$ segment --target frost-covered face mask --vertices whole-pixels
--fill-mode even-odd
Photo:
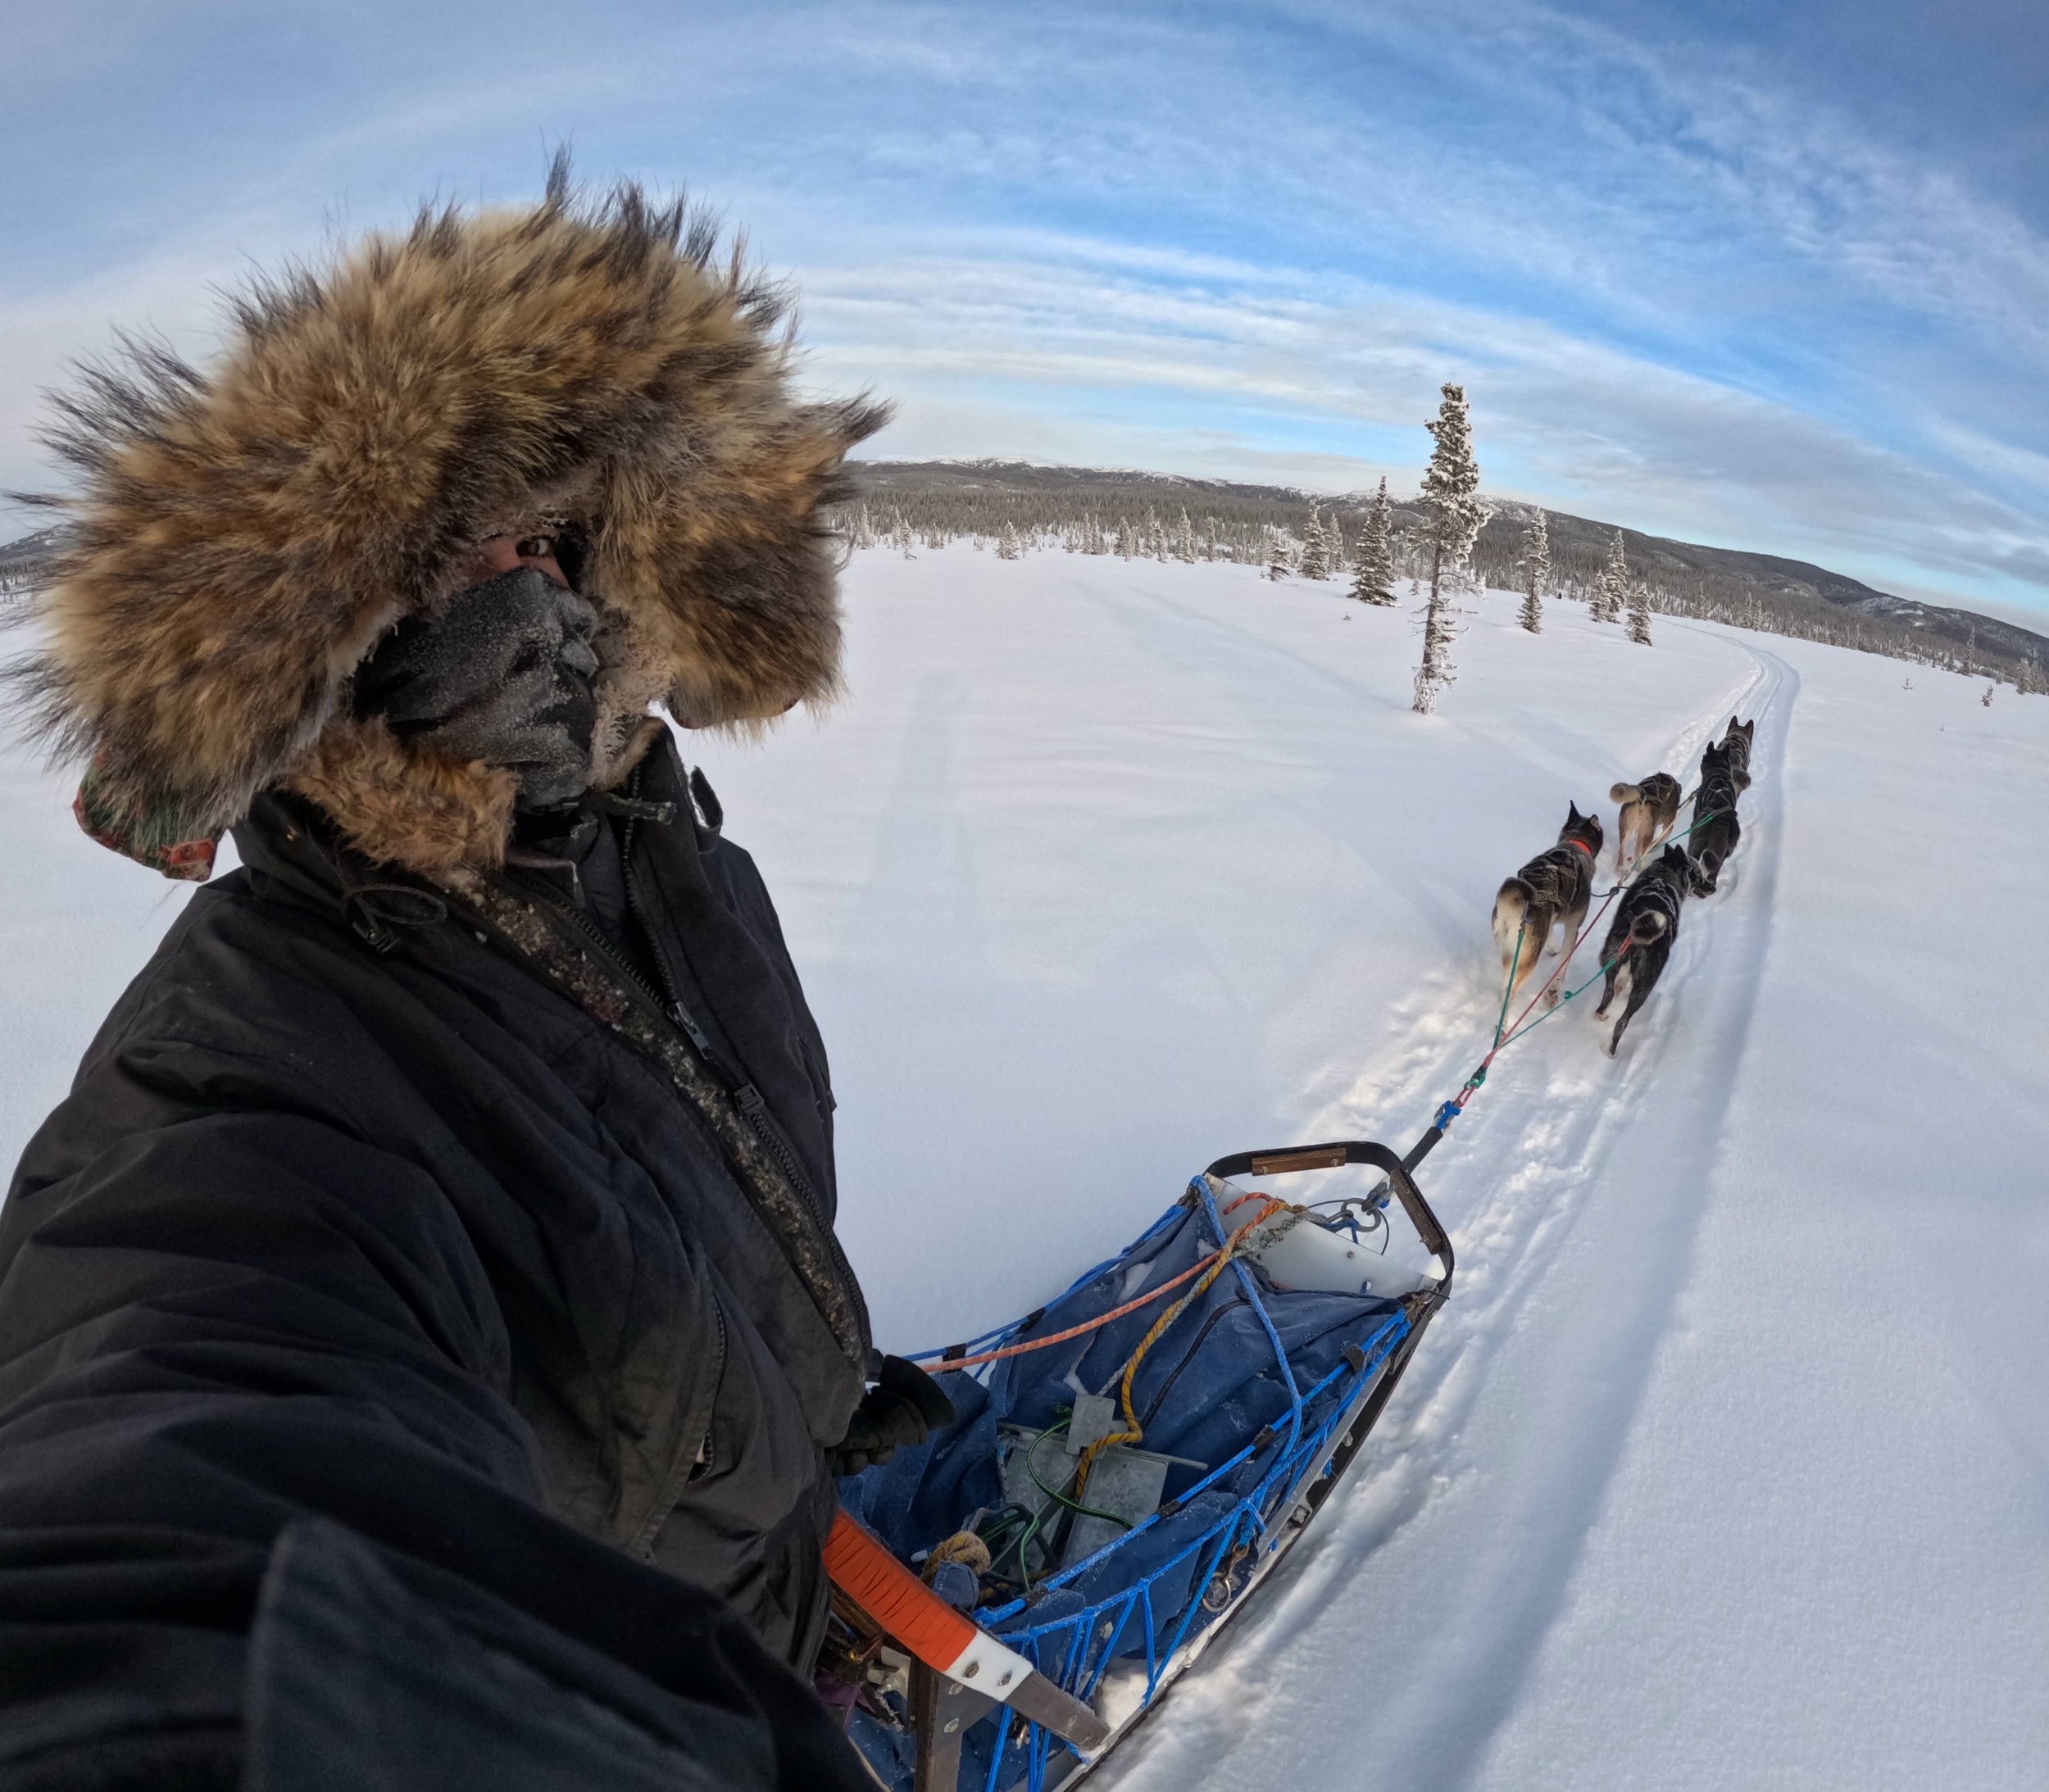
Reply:
[[[589,601],[529,565],[510,570],[456,594],[439,616],[402,622],[357,671],[354,689],[357,714],[380,715],[395,734],[463,760],[479,760],[510,770],[520,778],[520,810],[553,808],[580,796],[589,786],[595,710],[593,683],[601,665],[593,646],[600,621]]]

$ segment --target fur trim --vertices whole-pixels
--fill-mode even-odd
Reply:
[[[375,236],[325,267],[257,284],[234,302],[228,348],[203,372],[151,344],[128,342],[125,366],[89,370],[49,440],[84,475],[70,535],[38,606],[47,646],[19,671],[39,730],[65,755],[93,760],[109,800],[142,813],[169,809],[216,831],[238,820],[261,788],[295,783],[373,855],[422,870],[493,860],[502,841],[504,779],[435,762],[348,719],[344,688],[354,667],[398,619],[434,608],[454,556],[475,540],[538,510],[569,509],[592,533],[584,588],[607,614],[615,649],[601,683],[596,781],[616,782],[646,737],[639,723],[654,698],[694,725],[757,723],[836,693],[840,642],[833,554],[819,513],[840,495],[843,455],[887,416],[875,403],[802,404],[790,392],[785,296],[730,261],[716,266],[716,231],[702,215],[656,207],[630,184],[596,204],[578,200],[559,159],[539,205],[475,216],[427,209],[405,236]]]
[[[287,787],[317,804],[335,819],[349,845],[374,860],[399,864],[431,876],[466,864],[494,867],[502,862],[518,792],[517,778],[509,771],[402,744],[379,717],[359,721],[338,717],[325,733],[304,764],[286,780]]]

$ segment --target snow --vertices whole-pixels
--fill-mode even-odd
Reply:
[[[1488,592],[1453,649],[1459,676],[1431,718],[1410,715],[1415,606],[1366,610],[1329,585],[1268,584],[1250,569],[1042,554],[1011,563],[964,548],[858,556],[848,574],[849,696],[757,746],[693,737],[738,838],[762,860],[835,1059],[845,1234],[888,1346],[936,1345],[1029,1309],[1141,1229],[1206,1161],[1231,1150],[1355,1135],[1407,1146],[1484,1050],[1500,984],[1486,923],[1495,885],[1617,778],[1690,767],[1733,710],[1760,718],[1743,842],[1715,898],[1688,904],[1671,967],[1611,1063],[1583,1000],[1505,1055],[1423,1177],[1459,1250],[1456,1289],[1352,1477],[1262,1598],[1097,1780],[1115,1788],[1871,1788],[2049,1785],[2049,1029],[2040,956],[2049,703],[1920,667],[1661,616],[1649,650],[1556,602],[1538,638],[1514,628],[1515,596]],[[0,761],[0,806],[16,848],[6,921],[16,969],[0,991],[0,1147],[12,1157],[182,896],[76,834],[61,786],[19,755]]]

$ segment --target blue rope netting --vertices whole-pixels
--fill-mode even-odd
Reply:
[[[1079,1698],[1093,1699],[1116,1663],[1143,1663],[1142,1706],[1152,1701],[1167,1671],[1243,1590],[1278,1537],[1276,1528],[1411,1327],[1400,1303],[1379,1296],[1279,1289],[1245,1258],[1238,1258],[1162,1336],[1134,1377],[1134,1401],[1146,1433],[1139,1448],[1190,1460],[1170,1476],[1161,1508],[1085,1557],[1031,1582],[1029,1591],[973,1614],[1056,1683]],[[998,1426],[1043,1431],[1081,1390],[1113,1385],[1141,1338],[1168,1305],[1164,1300],[1071,1341],[943,1378],[959,1416],[946,1434],[841,1486],[843,1503],[904,1559],[950,1536],[976,1511],[999,1504]],[[1207,1178],[1195,1178],[1188,1194],[1124,1252],[1094,1268],[1040,1311],[969,1342],[969,1354],[1062,1331],[1104,1313],[1217,1250],[1229,1236]],[[968,1732],[961,1785],[1043,1792],[1049,1764],[1068,1745],[999,1705]],[[853,1734],[888,1781],[908,1789],[910,1763],[902,1740],[860,1713]]]

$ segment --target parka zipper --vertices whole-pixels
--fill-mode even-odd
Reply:
[[[708,1290],[716,1327],[716,1345],[714,1370],[711,1378],[712,1401],[694,1450],[686,1458],[680,1454],[673,1459],[666,1482],[627,1548],[643,1561],[653,1561],[656,1540],[682,1500],[688,1486],[710,1476],[717,1466],[716,1429],[717,1406],[729,1347],[725,1313],[716,1290]]]
[[[757,1137],[784,1170],[821,1226],[826,1222],[820,1201],[779,1133],[772,1136],[762,1125],[768,1110],[756,1087],[726,1063],[683,999],[666,956],[647,918],[633,871],[632,852],[638,822],[629,816],[622,826],[620,846],[626,910],[632,920],[639,928],[661,984],[658,995],[670,1022],[682,1031],[752,1128]],[[637,791],[638,771],[633,783]]]
[[[716,1368],[712,1380],[713,1396],[711,1410],[706,1415],[704,1431],[696,1452],[684,1477],[685,1483],[695,1482],[710,1475],[716,1466],[716,1425],[718,1395],[722,1381],[728,1346],[726,1322],[722,1304],[715,1290],[710,1291],[712,1309],[716,1323]],[[669,1513],[662,1513],[654,1526],[657,1531]],[[667,1501],[668,1510],[672,1512],[676,1500]]]
[[[647,922],[633,876],[629,854],[637,820],[628,818],[621,832],[622,867],[628,907],[650,944],[650,954],[666,987],[659,989],[644,976],[597,923],[566,900],[544,880],[509,869],[503,875],[570,923],[634,992],[645,998],[662,1022],[684,1038],[802,1200],[827,1251],[836,1277],[857,1316],[862,1337],[868,1336],[869,1318],[861,1286],[817,1193],[759,1090],[728,1065],[673,985],[673,978]]]
[[[865,1329],[866,1313],[850,1262],[845,1257],[820,1196],[805,1173],[793,1145],[756,1085],[728,1068],[682,999],[664,951],[647,919],[634,875],[632,853],[638,819],[629,816],[621,828],[622,880],[628,911],[642,932],[666,995],[670,1018],[683,1031],[732,1098],[756,1136],[804,1200],[830,1245],[837,1271],[855,1296]],[[636,768],[629,789],[637,797],[640,770]]]

